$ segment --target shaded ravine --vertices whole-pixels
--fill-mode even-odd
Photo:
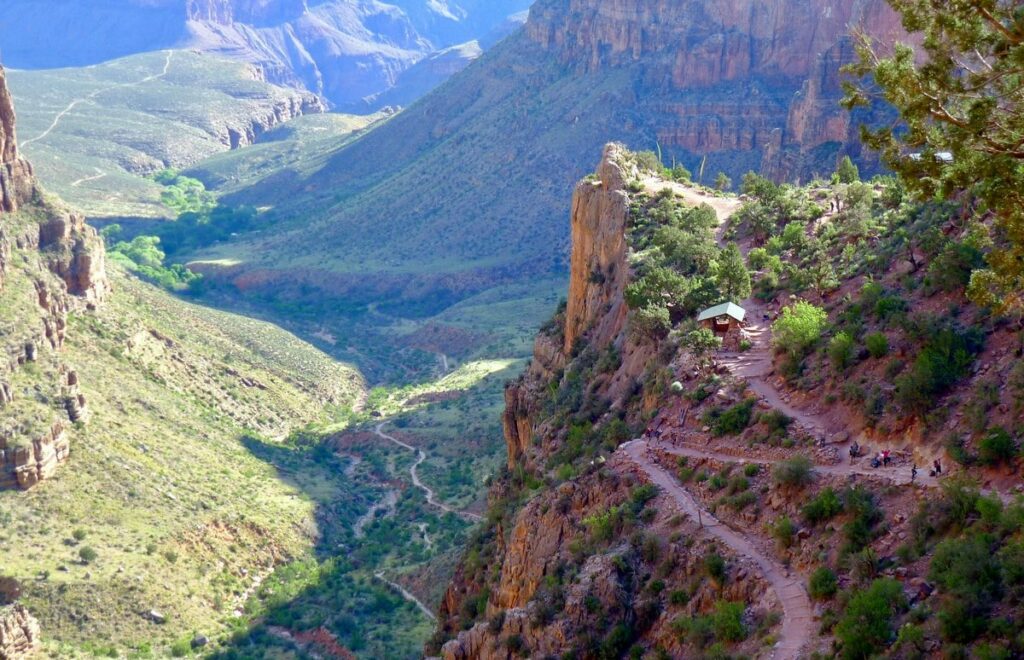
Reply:
[[[421,481],[418,474],[418,467],[427,460],[427,455],[424,451],[383,432],[386,422],[382,422],[375,427],[374,432],[377,436],[412,452],[416,453],[417,457],[409,471],[414,486],[418,488],[424,492],[428,503],[446,513],[452,513],[472,522],[481,521],[483,517],[477,514],[452,508],[437,499],[433,490]]]
[[[796,660],[809,644],[814,634],[813,609],[802,579],[792,576],[789,571],[776,561],[761,553],[747,537],[724,524],[716,518],[705,508],[670,475],[649,457],[650,444],[643,440],[635,440],[623,445],[619,449],[635,464],[646,473],[651,482],[659,487],[673,499],[688,516],[700,522],[703,529],[722,542],[737,554],[754,562],[771,585],[783,607],[783,619],[780,626],[780,635],[770,657],[776,660]]]

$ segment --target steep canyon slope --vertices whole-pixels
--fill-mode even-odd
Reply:
[[[80,0],[60,0],[41,13],[35,0],[13,0],[5,4],[4,20],[0,25],[0,42],[8,65],[21,68],[48,68],[82,66],[160,49],[187,48],[252,63],[272,82],[306,88],[343,108],[365,110],[375,103],[372,99],[396,86],[400,73],[433,52],[478,39],[491,44],[508,17],[530,6],[527,0],[437,2],[418,0],[389,3],[333,0],[121,0],[101,4]]]
[[[20,656],[39,644],[49,657],[68,657],[106,645],[113,649],[148,648],[167,656],[168,645],[201,626],[212,634],[234,618],[235,600],[269,568],[312,550],[317,540],[317,505],[279,475],[258,448],[276,445],[295,427],[326,418],[328,407],[353,405],[364,388],[358,373],[275,326],[184,302],[130,276],[107,260],[103,241],[83,218],[43,191],[16,145],[15,118],[4,72],[0,69],[0,492],[0,575],[4,585],[0,609],[0,657]],[[22,593],[18,605],[5,606],[13,591]]]
[[[899,182],[765,186],[746,203],[663,178],[619,145],[609,145],[596,174],[577,185],[571,211],[572,251],[567,302],[540,331],[526,373],[506,385],[504,423],[508,465],[493,480],[486,519],[470,543],[439,608],[439,629],[425,651],[448,660],[530,657],[745,657],[795,659],[824,654],[902,658],[905,653],[937,653],[946,643],[981,652],[991,648],[1020,649],[1017,595],[1024,487],[1020,480],[1024,387],[1021,326],[965,300],[963,272],[947,256],[971,244],[955,207],[901,197]],[[695,320],[705,306],[736,298],[748,310],[744,328],[721,341]],[[727,238],[737,240],[755,287],[729,294]],[[796,317],[813,326],[807,344],[793,349],[791,330]],[[876,224],[873,241],[851,241],[866,215]],[[928,234],[938,242],[928,248],[909,237]],[[961,577],[991,570],[992,580]]]
[[[455,300],[499,283],[564,271],[568,237],[563,222],[572,183],[584,174],[578,154],[591,153],[612,138],[642,149],[662,148],[666,161],[677,160],[711,180],[720,169],[736,178],[751,168],[781,179],[832,171],[839,154],[859,151],[853,141],[856,121],[839,111],[838,67],[851,57],[850,30],[858,25],[885,39],[900,31],[898,22],[883,0],[863,0],[842,4],[780,0],[769,2],[597,2],[593,0],[544,0],[534,5],[526,26],[426,98],[362,138],[325,156],[324,167],[313,175],[288,172],[230,197],[235,201],[270,206],[279,231],[196,256],[205,272],[217,275],[219,262],[234,264],[219,275],[245,291],[288,299],[314,288],[317,296]],[[318,238],[312,247],[301,238],[313,232]]]

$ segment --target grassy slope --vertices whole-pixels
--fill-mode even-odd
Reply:
[[[168,51],[136,55],[91,67],[42,71],[10,71],[7,76],[19,110],[18,123],[25,154],[33,162],[44,185],[91,216],[168,217],[168,210],[159,203],[160,186],[138,175],[171,166],[180,167],[229,149],[228,128],[246,126],[253,116],[270,114],[275,103],[298,96],[296,92],[257,81],[248,65],[185,51]],[[61,117],[54,130],[40,139],[58,115],[77,100],[81,101]]]
[[[352,405],[363,386],[356,372],[274,326],[184,303],[115,271],[115,294],[95,313],[73,314],[62,359],[78,371],[93,415],[89,425],[72,431],[72,459],[51,479],[29,493],[0,491],[0,543],[4,572],[25,580],[27,604],[40,619],[51,651],[62,654],[105,639],[117,646],[150,641],[153,646],[195,628],[215,633],[229,617],[247,580],[273,562],[311,550],[317,530],[315,497],[283,479],[245,437],[277,437],[298,423],[322,419],[326,405]],[[32,323],[33,307],[18,302],[34,300],[34,288],[17,285],[29,279],[19,269],[14,270],[3,293],[5,311],[23,313],[23,323]],[[38,365],[17,371],[14,382],[21,388],[46,379],[50,356],[44,352]],[[95,549],[99,558],[88,567],[77,564],[78,547],[71,540],[75,528],[86,532],[82,544]],[[168,624],[158,629],[139,615],[154,608],[168,616]],[[30,273],[34,268],[31,256],[22,265]]]

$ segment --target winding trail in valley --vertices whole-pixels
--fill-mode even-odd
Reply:
[[[374,433],[379,437],[389,441],[407,450],[415,453],[417,457],[409,471],[414,486],[423,491],[429,504],[446,513],[452,513],[470,521],[476,522],[482,520],[482,516],[470,512],[457,510],[445,504],[437,499],[433,489],[422,482],[418,474],[418,467],[427,460],[427,454],[421,450],[382,431],[387,422],[382,422],[375,427]]]
[[[399,584],[386,578],[383,571],[378,571],[373,575],[379,580],[383,582],[402,595],[407,601],[414,603],[422,613],[432,621],[436,622],[438,617],[421,601],[413,594]]]
[[[650,452],[651,444],[644,440],[634,440],[619,448],[629,459],[644,471],[651,481],[669,495],[678,506],[692,519],[700,521],[702,528],[739,555],[752,561],[772,587],[783,607],[783,620],[780,626],[780,636],[773,650],[772,658],[779,660],[791,660],[800,657],[812,640],[814,633],[813,607],[801,576],[795,576],[778,562],[758,550],[750,539],[742,532],[734,530],[717,519],[687,491],[667,472],[652,459]]]
[[[81,184],[101,179],[107,176],[107,173],[102,171],[97,168],[97,174],[92,176],[86,177],[81,178],[71,183],[71,187],[79,187]]]
[[[46,138],[57,128],[61,121],[79,105],[89,102],[104,93],[113,90],[134,87],[165,77],[169,72],[174,53],[174,51],[165,51],[166,58],[162,71],[156,74],[152,74],[134,82],[114,84],[94,91],[83,97],[73,100],[62,110],[56,115],[51,123],[42,133],[35,137],[23,141],[20,146],[22,148]],[[80,183],[92,179],[86,178],[75,183]]]

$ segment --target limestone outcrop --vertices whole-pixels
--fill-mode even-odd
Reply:
[[[15,117],[12,98],[6,84],[4,69],[0,65],[0,212],[13,212],[34,194],[35,190],[31,166],[18,156],[17,140],[15,128]],[[0,228],[0,273],[4,267],[4,237]]]
[[[0,660],[19,660],[27,657],[38,649],[40,641],[40,628],[38,622],[21,604],[0,607]]]

